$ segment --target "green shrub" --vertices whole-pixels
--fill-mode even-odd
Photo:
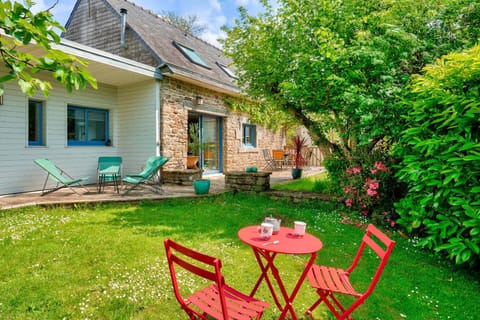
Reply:
[[[400,217],[398,223],[405,227],[408,231],[416,233],[423,237],[421,244],[438,252],[444,252],[458,264],[474,266],[479,263],[480,253],[480,90],[480,47],[477,46],[467,52],[450,54],[440,59],[436,65],[425,68],[425,75],[415,79],[413,86],[412,108],[406,117],[407,129],[403,133],[400,144],[396,148],[396,152],[403,158],[398,175],[399,179],[408,185],[408,195],[395,205]]]
[[[371,218],[374,222],[382,224],[391,228],[395,228],[397,215],[392,204],[399,199],[402,194],[402,190],[401,185],[397,183],[392,170],[393,165],[393,161],[385,152],[377,151],[372,153],[363,152],[351,160],[341,157],[335,157],[331,158],[326,161],[326,167],[329,172],[329,176],[332,181],[332,185],[336,185],[343,197],[344,202],[347,209],[360,215]]]

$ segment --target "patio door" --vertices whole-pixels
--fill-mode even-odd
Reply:
[[[200,152],[200,157],[198,166],[203,170],[203,174],[206,175],[213,173],[217,173],[222,171],[222,118],[220,117],[210,116],[198,114],[189,114],[188,120],[189,124],[197,122],[199,130]]]

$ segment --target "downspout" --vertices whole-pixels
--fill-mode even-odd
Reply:
[[[123,48],[127,48],[126,40],[125,37],[126,27],[126,23],[127,9],[123,8],[120,9],[121,19],[121,44]]]
[[[161,134],[162,128],[161,126],[162,122],[162,109],[163,99],[161,95],[161,82],[158,80],[156,80],[155,89],[155,93],[156,99],[155,108],[156,118],[155,116],[156,124],[156,156],[165,155],[161,153],[165,150],[162,150],[162,132]]]

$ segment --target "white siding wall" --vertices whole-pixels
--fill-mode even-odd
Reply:
[[[44,101],[44,105],[46,132],[46,147],[28,147],[27,124],[28,97],[21,92],[15,82],[5,84],[4,104],[0,106],[0,194],[5,194],[41,190],[46,174],[41,168],[34,164],[33,159],[44,158],[49,159],[74,177],[89,177],[88,183],[96,183],[97,179],[96,174],[98,156],[119,155],[124,157],[124,161],[127,166],[141,158],[145,162],[145,156],[155,151],[155,133],[154,108],[156,97],[152,96],[155,86],[154,80],[146,82],[142,85],[125,88],[120,88],[99,84],[98,90],[88,89],[69,94],[60,86],[53,83],[54,87],[48,98],[44,98],[42,94],[38,94],[32,98]],[[68,104],[109,110],[110,121],[109,125],[112,147],[101,146],[89,147],[82,146],[68,147],[66,139],[67,123],[67,108]],[[122,142],[123,137],[126,141]]]
[[[118,108],[118,125],[121,130],[119,130],[118,141],[119,154],[123,157],[124,165],[124,173],[137,173],[143,168],[148,157],[156,155],[156,146],[157,142],[156,135],[156,119],[157,115],[156,110],[159,97],[154,80],[140,83],[120,88],[118,95],[119,99]]]

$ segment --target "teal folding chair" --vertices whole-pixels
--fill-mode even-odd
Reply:
[[[129,183],[132,187],[126,187],[123,195],[125,195],[138,187],[142,186],[149,187],[153,191],[157,193],[162,193],[163,189],[158,181],[156,181],[157,174],[160,169],[169,159],[165,157],[161,156],[153,156],[148,159],[144,168],[141,173],[135,174],[130,174],[125,177],[122,181],[128,185]]]
[[[97,189],[98,187],[98,192],[103,192],[104,188],[107,183],[112,183],[116,192],[119,193],[119,188],[118,184],[121,182],[122,170],[122,157],[116,156],[103,156],[98,158],[98,164],[97,168],[98,182]]]
[[[66,173],[65,171],[58,167],[49,160],[47,159],[37,159],[33,161],[44,170],[48,173],[44,183],[42,190],[42,196],[60,189],[68,187],[70,189],[75,193],[81,195],[71,186],[77,185],[89,191],[86,187],[81,184],[81,182],[88,180],[88,177],[78,178],[74,178]],[[49,178],[56,182],[56,187],[50,189],[46,189],[47,181],[48,183]]]

